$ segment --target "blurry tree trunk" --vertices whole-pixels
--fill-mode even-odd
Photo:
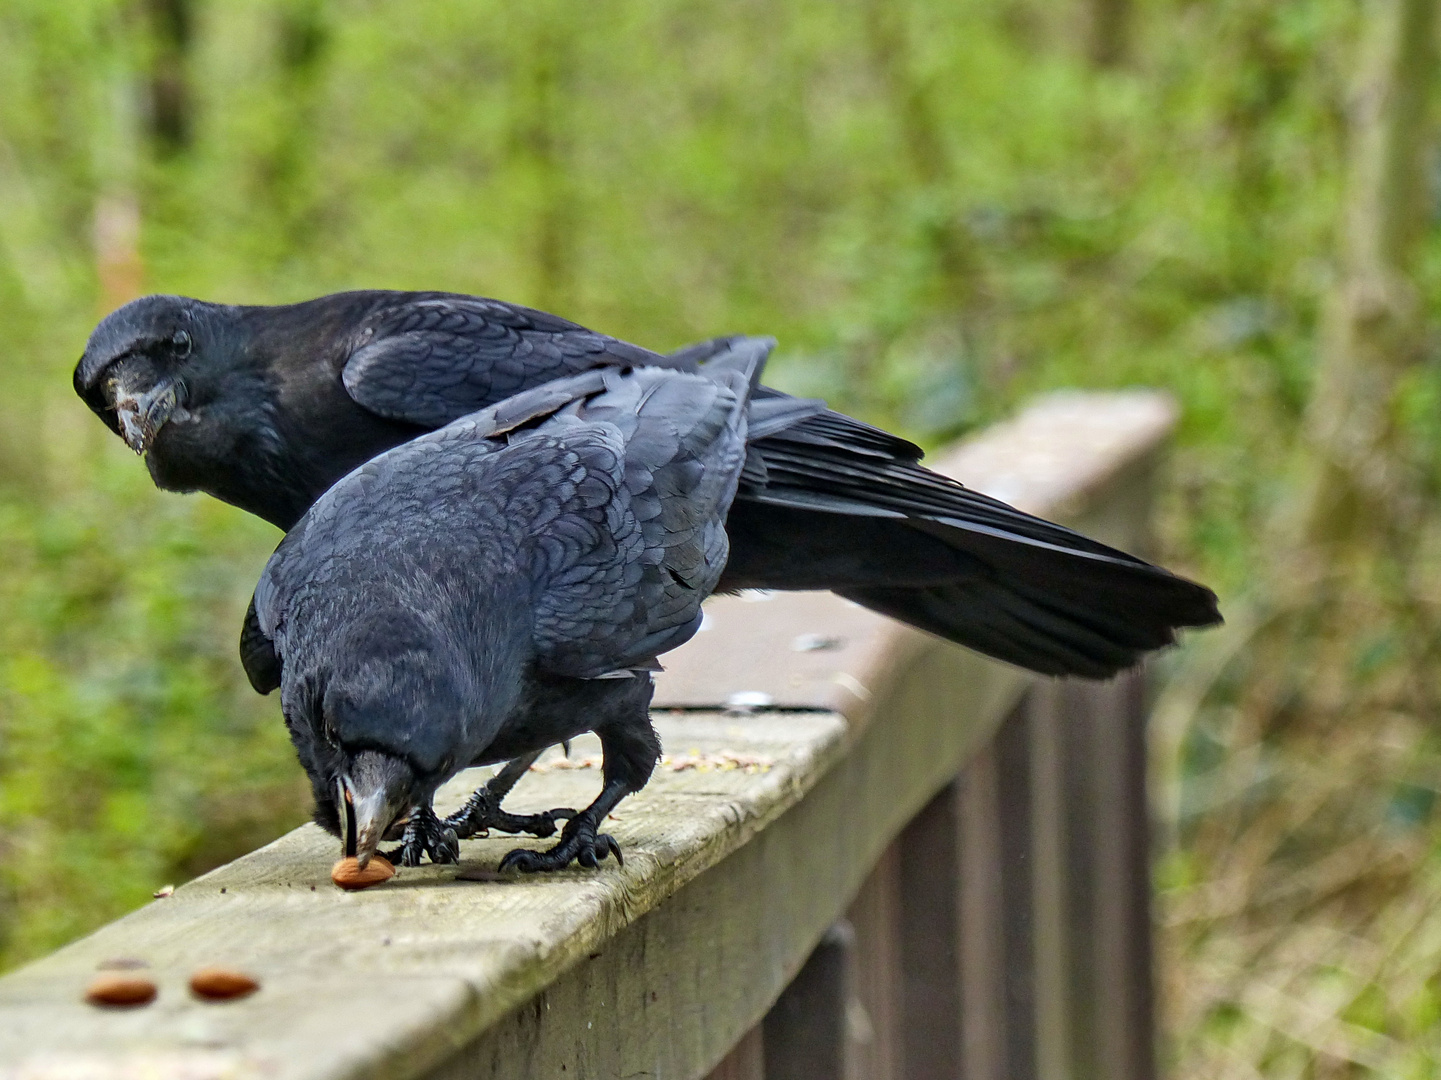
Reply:
[[[152,135],[159,150],[169,154],[186,148],[191,141],[193,98],[190,84],[189,55],[193,34],[193,0],[146,0],[150,37],[149,76],[149,118]]]
[[[337,215],[327,214],[327,206],[342,196],[342,189],[322,178],[317,170],[319,117],[322,108],[332,33],[323,0],[291,0],[266,12],[273,24],[273,86],[274,112],[261,137],[257,141],[253,176],[259,196],[274,219],[270,256],[279,264],[295,253],[322,243],[321,232]]]
[[[1294,539],[1324,560],[1364,525],[1403,525],[1416,514],[1416,489],[1397,437],[1394,411],[1400,378],[1421,358],[1424,326],[1412,274],[1420,240],[1430,224],[1427,171],[1432,145],[1431,90],[1436,75],[1435,0],[1372,0],[1350,122],[1348,185],[1342,223],[1338,279],[1326,311],[1316,382],[1306,418],[1305,439],[1309,456]]]
[[[143,265],[139,248],[140,228],[140,209],[134,191],[115,188],[100,194],[96,201],[93,223],[96,267],[102,313],[108,313],[140,295],[143,288]]]
[[[1111,68],[1120,66],[1125,62],[1128,51],[1132,0],[1088,0],[1088,54],[1093,65],[1099,68]]]

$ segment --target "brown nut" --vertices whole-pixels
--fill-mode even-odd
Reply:
[[[367,866],[362,870],[356,857],[346,857],[335,863],[331,872],[332,881],[340,888],[353,891],[363,889],[383,882],[395,875],[395,867],[385,858],[377,854],[372,856]]]
[[[85,998],[89,1003],[100,1006],[129,1007],[145,1005],[154,1000],[157,994],[156,983],[144,976],[130,973],[107,972],[99,975],[90,983],[86,991]]]
[[[230,1000],[244,997],[258,990],[260,985],[256,979],[241,971],[217,967],[206,967],[196,971],[190,978],[189,987],[196,996],[213,1001]]]

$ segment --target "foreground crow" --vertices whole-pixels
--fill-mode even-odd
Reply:
[[[693,372],[709,353],[729,347],[723,340],[665,357],[540,312],[493,300],[451,294],[364,291],[278,307],[224,306],[171,296],[144,297],[114,312],[95,330],[73,377],[78,394],[145,459],[158,486],[175,490],[203,490],[288,529],[332,483],[379,452],[548,380],[592,369],[648,365]],[[980,495],[917,464],[922,452],[910,443],[816,404],[807,418],[783,430],[752,432],[745,474],[726,523],[732,554],[717,588],[824,589],[989,655],[1047,674],[1106,678],[1173,640],[1175,629],[1220,621],[1213,592],[1148,563]],[[760,387],[754,405],[787,408],[792,399]]]
[[[751,340],[728,350],[692,374],[653,368],[599,369],[531,390],[380,455],[334,484],[281,542],[256,586],[244,659],[252,680],[263,690],[279,683],[285,719],[316,796],[318,822],[339,834],[363,866],[398,820],[406,819],[401,861],[456,861],[456,839],[430,808],[436,787],[466,766],[526,756],[589,729],[604,745],[603,791],[592,805],[571,817],[554,849],[511,851],[501,866],[537,870],[594,864],[620,848],[597,827],[621,798],[645,785],[660,751],[648,714],[655,657],[692,637],[701,619],[700,605],[719,582],[729,551],[724,522],[745,462],[749,389],[768,347]],[[814,409],[797,401],[766,414],[771,426],[786,424]]]

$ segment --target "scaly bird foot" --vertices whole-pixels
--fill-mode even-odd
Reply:
[[[619,843],[610,834],[596,833],[597,826],[590,812],[584,811],[569,820],[562,832],[561,841],[545,852],[517,848],[506,855],[498,867],[501,871],[515,869],[525,872],[553,871],[565,868],[573,860],[587,868],[593,868],[609,855],[614,855],[618,864],[624,866]]]
[[[577,812],[569,808],[558,808],[534,814],[522,815],[511,814],[501,808],[499,797],[487,787],[482,787],[475,792],[461,809],[443,820],[443,825],[453,830],[458,838],[463,839],[485,834],[492,829],[507,833],[529,833],[541,838],[553,835],[556,831],[556,821],[575,817]]]
[[[420,866],[423,856],[428,854],[435,864],[454,863],[459,862],[459,845],[456,832],[439,819],[431,806],[416,809],[406,825],[400,848],[385,856],[393,862],[408,867]]]

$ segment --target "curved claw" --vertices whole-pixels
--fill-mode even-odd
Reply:
[[[460,850],[458,838],[453,829],[443,828],[435,839],[435,845],[428,845],[428,850],[434,862],[454,864],[459,862]]]
[[[407,867],[416,867],[420,865],[424,855],[428,854],[435,864],[459,863],[459,842],[455,830],[450,828],[433,814],[415,814],[406,827],[402,844],[398,852],[400,863]]]
[[[594,825],[587,828],[584,818],[576,817],[567,827],[561,841],[555,847],[543,852],[527,849],[515,849],[504,857],[499,866],[500,871],[515,869],[525,873],[565,869],[573,860],[589,870],[609,856],[614,855],[619,866],[624,866],[619,843],[610,834],[597,834],[593,832]]]
[[[540,868],[538,863],[541,853],[533,850],[525,849],[515,849],[505,855],[498,866],[498,870],[502,872],[513,869],[523,872],[532,872]]]
[[[548,837],[556,833],[556,821],[574,818],[579,811],[564,807],[526,815],[510,814],[496,805],[489,792],[483,788],[476,792],[465,806],[441,822],[452,829],[463,839],[489,834],[492,829],[508,833],[528,833],[539,838]]]

